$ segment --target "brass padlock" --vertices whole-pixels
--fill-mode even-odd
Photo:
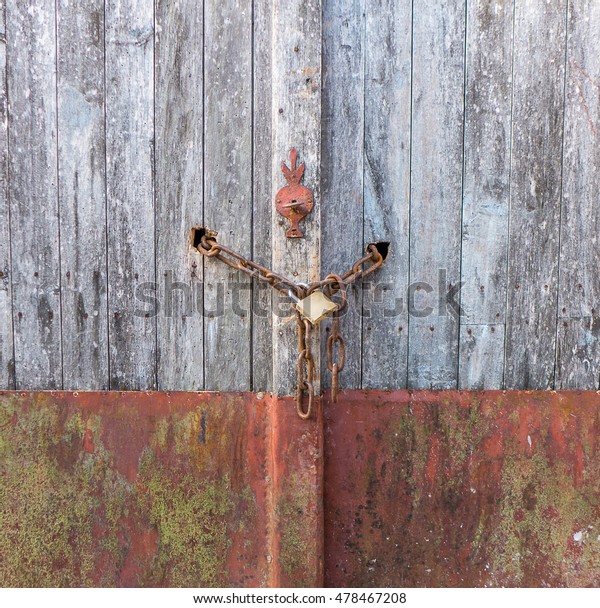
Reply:
[[[303,318],[309,320],[312,325],[318,324],[322,319],[331,314],[337,309],[338,305],[331,300],[319,290],[317,290],[301,300],[295,297],[290,292],[290,295],[296,302],[295,306]]]

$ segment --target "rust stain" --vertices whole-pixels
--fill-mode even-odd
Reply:
[[[315,416],[308,422],[297,417],[293,398],[239,393],[0,392],[0,584],[7,586],[384,586],[600,586],[600,394],[595,392],[423,392],[343,391],[335,405],[326,397],[315,399]]]
[[[599,451],[600,395],[595,392],[412,392],[348,391],[340,394],[339,404],[326,403],[325,512],[326,584],[333,586],[439,586],[600,586],[600,455]]]
[[[304,583],[310,586],[322,583],[322,572],[318,572],[315,540],[322,537],[315,525],[322,525],[322,510],[315,498],[319,437],[318,423],[299,423],[292,400],[260,399],[249,393],[34,392],[30,393],[0,392],[0,585],[5,586],[187,586],[265,586],[276,580],[290,586]],[[280,520],[291,515],[298,521],[295,536],[290,538],[293,522]],[[281,539],[281,556],[272,542],[273,529]],[[275,466],[271,459],[275,452],[280,460]]]
[[[294,147],[290,151],[290,158],[291,168],[287,167],[286,163],[282,163],[282,172],[288,184],[283,187],[277,192],[276,199],[276,209],[278,213],[290,221],[290,226],[286,233],[286,238],[300,238],[304,236],[299,226],[300,221],[311,212],[314,206],[314,196],[310,189],[301,184],[304,175],[305,167],[304,163],[297,165],[298,154]]]

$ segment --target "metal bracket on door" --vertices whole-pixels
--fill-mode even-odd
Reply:
[[[293,147],[290,151],[290,160],[291,168],[288,168],[284,161],[282,164],[282,172],[288,184],[280,189],[277,194],[275,203],[277,212],[290,221],[290,227],[286,233],[286,238],[300,238],[304,236],[299,226],[300,221],[311,212],[314,206],[314,199],[312,191],[308,188],[300,183],[304,175],[305,166],[304,162],[297,166],[298,153]]]

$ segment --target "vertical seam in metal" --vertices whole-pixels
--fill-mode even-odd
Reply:
[[[464,225],[465,177],[466,164],[465,161],[466,137],[467,105],[467,46],[469,29],[468,28],[468,0],[465,3],[464,16],[465,20],[464,29],[463,60],[463,109],[462,132],[462,164],[461,187],[460,225],[459,262],[459,286],[461,286],[463,274],[463,247]],[[460,390],[460,366],[461,344],[461,334],[462,324],[461,320],[462,310],[462,286],[459,292],[459,307],[457,341],[456,378],[456,388]],[[467,385],[466,389],[472,388]]]
[[[407,294],[410,289],[411,279],[411,245],[412,241],[411,236],[412,198],[412,176],[413,154],[413,115],[414,101],[413,97],[414,73],[414,0],[411,0],[411,27],[410,80],[410,114],[409,137],[409,177],[408,200],[408,240],[407,263],[408,268],[407,277]],[[406,380],[405,386],[409,390],[410,376],[410,336],[411,332],[410,309],[410,304],[407,299],[407,341]]]
[[[564,171],[565,149],[565,127],[567,87],[567,78],[569,30],[569,18],[570,0],[566,0],[565,13],[565,44],[564,61],[563,104],[561,147],[560,197],[559,214],[558,246],[557,265],[556,307],[556,323],[554,353],[554,364],[552,382],[552,389],[556,389],[556,377],[557,371],[559,318],[561,271],[562,222],[563,216],[562,212],[564,196]],[[597,377],[595,389],[600,388],[600,378]]]
[[[60,340],[59,344],[61,367],[61,390],[64,390],[64,360],[63,337],[63,300],[62,277],[62,258],[61,251],[62,247],[61,236],[60,190],[59,151],[59,95],[58,91],[59,83],[59,70],[58,65],[59,61],[58,56],[59,52],[58,43],[58,0],[54,0],[54,8],[55,62],[55,117],[56,139],[54,147],[56,154],[56,204],[58,224],[57,228],[58,234],[58,256],[59,288]]]
[[[506,389],[506,385],[508,334],[507,330],[508,326],[508,312],[509,294],[510,286],[509,282],[510,276],[510,247],[511,243],[510,234],[510,225],[512,201],[512,176],[513,154],[514,124],[514,104],[515,82],[514,78],[515,50],[516,14],[516,6],[517,0],[513,0],[513,7],[512,39],[511,62],[511,85],[510,134],[509,169],[509,194],[507,220],[506,268],[506,275],[505,284],[506,288],[505,299],[504,332],[504,341],[503,350],[504,354],[503,367],[502,389]]]

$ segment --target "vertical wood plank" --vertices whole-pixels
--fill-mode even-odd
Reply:
[[[272,137],[272,79],[271,72],[272,0],[261,0],[254,3],[253,62],[253,80],[254,86],[253,113],[253,257],[256,262],[268,268],[272,268],[271,241],[272,215],[274,202],[271,195]],[[273,374],[272,326],[272,290],[268,285],[254,281],[252,291],[252,374],[254,391],[272,391]]]
[[[313,191],[315,203],[312,213],[303,220],[304,238],[286,239],[287,222],[275,212],[272,217],[272,237],[273,266],[276,271],[300,282],[310,283],[320,277],[321,213],[320,178],[321,152],[321,74],[322,8],[320,0],[292,0],[284,4],[273,2],[272,65],[272,118],[273,140],[271,201],[275,200],[276,193],[285,183],[281,170],[281,162],[289,162],[289,149],[295,147],[299,154],[299,162],[304,162],[306,167],[303,183]],[[291,394],[297,383],[296,363],[298,354],[295,317],[275,314],[273,321],[273,390],[280,395]],[[314,332],[312,345],[316,371],[320,369],[318,332]],[[316,382],[316,392],[320,388]]]
[[[410,131],[411,123],[411,61],[412,39],[412,2],[408,0],[377,0],[366,5],[365,97],[364,196],[364,246],[370,242],[390,241],[389,254],[384,265],[370,281],[370,287],[364,291],[362,387],[372,389],[407,388],[408,329],[408,310],[406,304],[409,269]]]
[[[107,281],[104,110],[104,4],[102,0],[84,0],[75,5],[68,0],[59,0],[57,7],[58,57],[58,156],[62,280],[61,287],[64,389],[109,389],[108,366]]]
[[[155,158],[156,200],[156,262],[158,290],[161,308],[157,318],[157,380],[159,390],[197,390],[203,388],[203,331],[202,282],[203,262],[198,251],[190,245],[190,227],[202,224],[203,106],[203,2],[184,3],[171,0],[156,0],[155,88],[156,108],[156,154]]]
[[[321,269],[321,191],[320,187],[321,139],[322,0],[289,0],[272,3],[272,40],[271,55],[272,77],[271,120],[272,129],[271,204],[280,188],[286,184],[281,171],[282,162],[289,164],[289,150],[294,147],[305,164],[304,185],[313,191],[315,203],[312,213],[302,221],[303,238],[288,239],[285,235],[289,223],[275,211],[271,216],[272,261],[274,270],[298,282],[308,283],[318,279]],[[273,504],[274,519],[273,546],[280,549],[274,556],[271,585],[323,585],[323,482],[322,469],[323,439],[323,412],[321,399],[316,397],[311,420],[301,420],[294,410],[293,399],[275,400],[271,405],[272,443],[275,467],[271,476],[274,493],[286,479],[288,491],[285,501]],[[295,315],[283,316],[280,309],[281,297],[274,295],[273,338],[273,391],[280,395],[292,394],[297,385],[298,342]],[[290,520],[285,514],[293,504],[298,505],[292,511],[298,515],[303,514],[305,524],[295,540],[290,537]],[[316,373],[314,391],[319,392],[320,338],[318,329],[313,332],[312,351]],[[286,545],[314,557],[309,560],[295,560],[301,568],[295,567],[286,556]],[[298,453],[302,455],[303,474],[286,467]],[[301,478],[305,490],[300,494],[292,489]],[[315,438],[318,442],[308,445],[310,438]],[[314,531],[309,535],[304,534],[306,530]]]
[[[12,312],[12,290],[11,286],[12,274],[10,256],[10,220],[8,190],[8,110],[6,70],[6,2],[2,0],[0,4],[0,389],[14,389],[14,362]]]
[[[504,372],[504,324],[483,324],[481,325],[463,325],[460,329],[460,365],[459,369],[460,389],[465,390],[497,390],[502,387]]]
[[[600,386],[600,320],[596,317],[587,317],[585,318],[563,318],[559,319],[557,334],[556,377],[555,390],[598,390]]]
[[[597,268],[600,257],[600,242],[598,238],[600,186],[600,86],[600,40],[598,36],[600,29],[600,4],[590,0],[570,0],[568,20],[568,51],[567,55],[562,214],[561,218],[558,343],[556,371],[556,388],[597,389],[599,380],[597,361],[600,348],[597,329],[600,306],[600,287]]]
[[[205,224],[219,233],[219,242],[246,256],[251,255],[252,208],[252,16],[250,3],[241,5],[233,0],[219,2],[207,2],[205,6],[205,150],[204,165],[205,169],[204,210]],[[250,386],[250,320],[251,288],[249,278],[212,259],[206,259],[205,264],[205,387],[210,390],[248,390]]]
[[[449,290],[456,289],[460,280],[461,209],[463,144],[465,2],[444,2],[420,3],[413,16],[413,83],[411,208],[410,231],[410,282],[424,284],[415,298],[415,306],[421,311],[429,306],[433,309],[427,316],[423,311],[411,316],[409,322],[409,362],[408,387],[414,389],[449,389],[457,387],[458,365],[458,314],[445,302]],[[421,298],[430,289],[429,298]]]
[[[62,387],[59,226],[57,179],[56,37],[54,0],[43,0],[32,4],[11,0],[7,5],[7,76],[10,105],[9,114],[9,195],[10,199],[16,387],[20,389],[54,389]]]
[[[153,50],[154,20],[152,0],[106,0],[106,116],[107,182],[110,385],[113,390],[140,390],[156,388],[156,347],[155,232],[153,171],[154,141],[154,54]]]
[[[323,86],[322,109],[322,211],[321,217],[322,235],[322,276],[332,273],[343,274],[363,255],[363,169],[364,115],[364,63],[365,5],[363,0],[336,0],[323,3]],[[346,345],[345,367],[339,376],[344,388],[356,388],[361,386],[361,325],[362,281],[347,288],[348,304],[340,320],[340,330]],[[323,349],[322,379],[326,387],[331,384]],[[331,318],[321,323],[327,333],[331,328]]]
[[[465,145],[463,199],[462,276],[461,304],[464,314],[461,325],[459,389],[501,389],[503,381],[503,350],[506,289],[510,171],[512,78],[512,44],[514,0],[504,0],[492,3],[485,0],[473,0],[468,3],[465,114]],[[481,362],[474,356],[475,352],[486,358]],[[467,357],[471,364],[463,364],[463,357]],[[476,339],[476,351],[472,350]]]
[[[517,0],[515,13],[513,107],[509,248],[507,299],[505,384],[507,389],[548,389],[553,387],[556,338],[559,239],[566,33],[565,28],[566,0],[551,3],[541,0]]]

